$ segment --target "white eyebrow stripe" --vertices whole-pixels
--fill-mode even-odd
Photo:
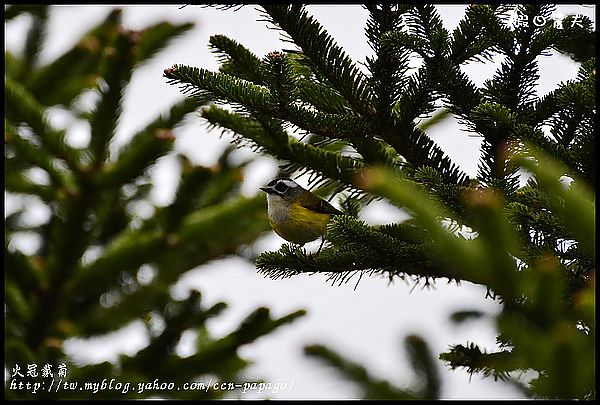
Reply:
[[[300,186],[297,183],[290,179],[282,179],[278,181],[280,182],[278,183],[283,183],[289,187],[290,188],[296,188]]]

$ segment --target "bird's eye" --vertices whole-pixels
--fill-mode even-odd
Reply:
[[[282,182],[279,183],[275,185],[275,190],[283,193],[287,191],[289,187],[284,183]]]

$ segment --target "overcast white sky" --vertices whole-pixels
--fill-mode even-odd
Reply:
[[[291,390],[269,394],[273,398],[356,398],[359,394],[353,385],[341,380],[329,369],[303,356],[302,346],[313,343],[323,343],[361,363],[375,375],[407,387],[412,380],[402,341],[406,335],[416,333],[425,339],[436,356],[453,344],[475,342],[485,349],[494,350],[496,333],[492,323],[486,319],[455,327],[447,318],[453,311],[475,308],[489,314],[499,313],[500,306],[488,299],[484,300],[485,288],[464,283],[459,286],[439,280],[434,288],[422,290],[398,281],[390,286],[387,280],[364,277],[356,290],[353,283],[334,287],[326,283],[324,276],[303,276],[274,281],[257,274],[253,264],[238,258],[229,258],[207,264],[187,273],[173,288],[174,297],[185,297],[191,288],[201,289],[206,305],[222,299],[230,305],[224,316],[212,320],[209,325],[215,335],[225,334],[258,305],[269,306],[276,317],[300,308],[309,310],[306,317],[242,349],[242,355],[256,363],[249,368],[248,382],[263,377],[267,382],[293,384]],[[182,96],[176,87],[167,85],[161,72],[175,63],[216,70],[219,66],[207,46],[210,35],[224,34],[238,41],[260,57],[271,51],[291,47],[282,43],[278,31],[268,30],[254,6],[225,11],[194,6],[124,5],[124,26],[138,30],[159,21],[195,22],[196,28],[183,36],[135,73],[126,95],[124,109],[113,147],[118,148],[138,129]],[[312,5],[307,8],[355,61],[363,61],[370,51],[363,33],[368,12],[358,5]],[[101,21],[113,6],[56,6],[51,9],[48,41],[41,58],[50,61],[68,49],[93,25]],[[76,362],[116,360],[117,353],[134,353],[147,343],[142,324],[134,323],[117,334],[118,338],[98,338],[91,341],[73,340],[66,346]],[[461,371],[449,371],[440,361],[439,369],[443,377],[442,397],[447,399],[470,398],[521,398],[520,394],[510,386]],[[178,130],[175,148],[199,164],[213,164],[230,139],[219,139],[217,133],[208,133],[200,118],[194,117]],[[431,129],[430,135],[465,172],[472,176],[476,174],[480,139],[467,136],[455,121],[449,120]],[[539,57],[540,82],[537,95],[547,94],[561,82],[575,77],[579,65],[564,57]],[[164,158],[153,169],[154,190],[152,196],[157,204],[169,203],[176,184],[178,168],[174,158]],[[242,193],[252,195],[277,172],[273,159],[261,157],[247,169]],[[67,128],[72,144],[83,145],[88,141],[87,127],[59,110],[49,116],[55,125]],[[404,217],[402,212],[384,203],[376,203],[363,210],[363,218],[373,224],[393,221]],[[29,19],[21,16],[5,26],[5,46],[13,52],[21,49]],[[463,69],[478,86],[492,76],[501,59],[491,63],[469,63]],[[464,13],[465,5],[437,5],[446,29],[454,30]],[[580,13],[594,20],[595,6],[560,5],[557,10],[563,14]],[[275,250],[285,241],[272,234],[257,243],[256,250]],[[14,246],[29,252],[37,240],[25,237]],[[190,353],[193,335],[188,334],[179,348],[181,354]],[[44,219],[45,211],[39,208],[32,211],[32,221]],[[7,213],[18,200],[5,195]],[[254,156],[249,150],[235,152],[238,159]]]

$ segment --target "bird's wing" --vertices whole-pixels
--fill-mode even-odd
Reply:
[[[305,208],[306,208],[316,212],[334,215],[344,215],[344,213],[338,210],[325,200],[319,198],[312,201],[300,204]]]

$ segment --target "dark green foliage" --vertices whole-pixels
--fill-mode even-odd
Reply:
[[[395,386],[386,381],[379,380],[369,374],[365,368],[344,358],[326,347],[319,345],[313,345],[305,347],[305,353],[322,361],[334,368],[346,378],[357,383],[362,392],[363,399],[401,399],[405,400],[426,399],[439,399],[439,376],[433,359],[425,342],[419,337],[415,335],[409,335],[405,340],[406,349],[410,357],[411,362],[418,376],[420,382],[409,389],[402,389]]]
[[[595,57],[595,48],[596,38],[594,29],[593,29],[591,20],[586,16],[569,15],[564,18],[562,22],[561,33],[558,37],[554,47],[558,51],[566,54],[576,61],[583,63]]]
[[[486,285],[489,295],[503,302],[503,310],[497,321],[502,351],[485,354],[476,344],[456,345],[440,357],[450,365],[512,381],[517,370],[535,370],[539,375],[521,388],[526,396],[554,398],[594,398],[593,338],[595,329],[593,318],[594,271],[595,103],[595,34],[588,18],[568,16],[559,27],[550,21],[555,5],[518,5],[472,4],[454,32],[447,32],[434,5],[367,5],[366,37],[374,53],[362,71],[302,5],[262,5],[267,22],[274,24],[297,49],[270,53],[262,61],[233,40],[218,35],[210,43],[225,54],[220,74],[177,65],[164,71],[170,83],[183,86],[185,91],[237,106],[235,114],[211,105],[202,115],[216,128],[234,131],[238,145],[249,143],[258,151],[280,159],[282,168],[290,174],[313,173],[312,182],[339,183],[332,193],[350,189],[362,198],[351,200],[353,216],[336,216],[328,226],[328,244],[317,255],[287,243],[277,252],[264,252],[255,261],[260,272],[276,279],[303,273],[326,273],[334,284],[358,280],[362,275],[383,274],[426,283],[441,277]],[[361,385],[368,398],[437,398],[440,383],[431,378],[432,365],[415,340],[412,354],[415,367],[424,371],[426,382],[417,396],[372,379],[364,369],[317,345],[308,352],[321,358]],[[452,114],[471,132],[483,138],[477,177],[469,179],[426,134],[439,117],[427,118],[436,110],[441,117]],[[537,92],[539,56],[548,56],[551,48],[568,55],[582,64],[578,75],[539,99]],[[372,227],[357,218],[360,205],[381,196],[411,213],[411,221]],[[478,88],[460,69],[465,63],[490,60],[498,54],[504,58],[497,72]],[[510,27],[507,22],[514,11],[530,23]],[[482,314],[467,309],[453,317],[460,322]],[[304,136],[299,142],[285,131],[294,125]],[[422,66],[414,73],[407,68],[410,58],[418,58]],[[524,186],[519,181],[524,169],[533,175]],[[532,23],[535,17],[549,20],[543,27]],[[569,186],[560,184],[561,175],[573,179]],[[472,233],[467,240],[460,230]]]
[[[319,81],[324,81],[340,92],[352,107],[355,112],[365,114],[372,114],[374,111],[371,103],[372,93],[365,76],[345,53],[334,41],[316,20],[307,13],[303,8],[299,8],[293,5],[269,5],[263,7],[267,18],[288,35],[292,42],[300,48],[308,64],[313,68],[312,72]]]
[[[218,59],[221,64],[220,69],[221,72],[233,75],[257,84],[263,83],[264,79],[262,70],[264,69],[263,65],[260,59],[251,52],[235,41],[222,35],[215,35],[210,38],[210,45],[212,49],[217,55]]]
[[[252,242],[268,229],[264,196],[246,198],[239,196],[244,164],[228,164],[231,148],[225,151],[213,167],[195,166],[184,156],[179,156],[182,170],[174,201],[165,206],[155,206],[148,197],[151,184],[148,171],[159,158],[173,153],[176,127],[199,106],[198,100],[183,99],[148,123],[111,157],[109,151],[121,113],[125,90],[136,67],[148,60],[176,37],[192,28],[192,24],[158,23],[140,31],[129,31],[120,25],[120,10],[113,10],[102,23],[84,35],[74,47],[41,67],[35,57],[44,45],[44,28],[49,9],[45,6],[13,6],[6,9],[7,19],[24,12],[34,16],[23,55],[5,52],[11,65],[5,78],[5,192],[12,197],[22,196],[43,203],[50,217],[34,225],[27,225],[28,212],[23,204],[5,218],[5,368],[12,373],[16,364],[24,375],[29,364],[38,366],[38,377],[8,380],[5,399],[131,399],[150,398],[206,399],[223,397],[225,390],[138,390],[138,383],[151,383],[156,379],[180,384],[196,381],[240,381],[248,362],[238,355],[238,349],[305,314],[303,310],[273,318],[268,308],[258,308],[230,333],[221,337],[209,335],[206,324],[210,318],[221,316],[227,305],[222,302],[206,306],[199,291],[192,290],[187,298],[175,301],[169,291],[182,275],[197,266],[228,255],[236,255],[244,245]],[[136,354],[122,355],[115,363],[74,364],[64,351],[66,339],[104,336],[136,322],[145,326],[150,343]],[[43,365],[50,364],[55,372],[63,361],[68,367],[67,382],[99,382],[112,379],[133,384],[127,393],[117,390],[41,390],[9,389],[9,382],[51,382],[39,374]],[[49,107],[64,105],[73,116],[88,120],[91,138],[88,146],[76,149],[65,140],[65,131],[54,128],[48,120]],[[27,254],[14,247],[23,231],[37,235],[42,245]],[[77,97],[90,89],[99,95],[94,111],[77,111]],[[184,333],[195,333],[193,352],[184,358],[175,352]],[[152,209],[152,214],[140,218],[136,206],[143,203]],[[32,173],[46,174],[47,181],[40,181]]]

